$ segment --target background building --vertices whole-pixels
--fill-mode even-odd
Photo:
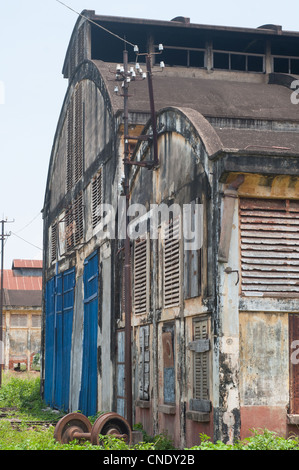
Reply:
[[[285,435],[296,430],[299,415],[298,364],[292,360],[294,341],[299,340],[298,271],[298,215],[299,211],[298,172],[299,117],[291,87],[299,72],[299,33],[284,31],[280,26],[265,25],[255,29],[233,28],[191,24],[188,18],[177,17],[170,22],[97,16],[93,11],[84,11],[78,20],[71,38],[62,72],[70,82],[58,123],[50,161],[44,206],[43,390],[45,400],[52,406],[69,411],[80,410],[88,416],[101,411],[115,411],[126,416],[125,382],[124,279],[123,241],[117,229],[115,237],[110,225],[104,226],[100,210],[103,203],[114,206],[117,224],[121,220],[119,197],[123,195],[124,157],[124,140],[128,141],[133,165],[130,174],[131,201],[150,209],[150,204],[203,205],[203,243],[201,249],[186,250],[181,239],[162,240],[162,230],[172,233],[180,229],[177,219],[171,215],[153,241],[147,233],[132,243],[132,360],[134,418],[151,434],[167,430],[178,446],[190,446],[198,442],[200,431],[226,442],[248,435],[251,427],[267,427]],[[131,80],[129,91],[129,136],[124,136],[122,95],[114,93],[117,64],[122,64],[124,47],[128,49],[129,68],[140,64],[145,69],[145,57],[134,52],[133,44],[138,44],[140,52],[152,53],[152,62],[156,119],[152,121],[146,81]],[[154,171],[138,165],[154,159],[153,136],[156,129],[159,165]],[[158,64],[161,59],[166,66],[162,73]],[[162,55],[157,54],[161,42],[164,47]]]
[[[4,297],[3,320],[3,335],[5,368],[13,369],[20,366],[29,370],[36,367],[35,362],[40,355],[41,351],[41,327],[42,283],[42,261],[28,260],[14,260],[12,266],[12,270],[4,270]]]

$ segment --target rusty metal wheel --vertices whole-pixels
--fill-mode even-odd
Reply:
[[[70,413],[59,420],[56,425],[54,433],[54,437],[57,441],[62,443],[67,444],[77,438],[80,433],[82,439],[90,439],[90,435],[92,428],[92,426],[88,418],[80,413]]]
[[[121,416],[114,412],[110,412],[102,415],[96,420],[92,428],[91,435],[91,443],[94,445],[100,445],[100,440],[99,435],[113,435],[118,438],[123,439],[128,445],[131,444],[132,438],[132,433],[129,425],[127,421]]]

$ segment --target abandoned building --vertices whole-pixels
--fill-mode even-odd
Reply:
[[[4,368],[9,369],[22,368],[28,370],[36,369],[39,364],[39,359],[41,351],[41,327],[42,305],[42,260],[21,260],[13,260],[12,269],[4,269],[3,282],[3,316],[2,320],[3,330],[3,339],[4,349],[3,353],[4,363]]]
[[[188,18],[179,17],[166,21],[100,16],[85,9],[77,21],[67,50],[63,73],[69,84],[58,122],[51,155],[44,204],[44,267],[42,359],[43,397],[50,406],[70,412],[80,410],[89,417],[99,411],[114,411],[127,417],[126,372],[126,318],[131,320],[131,359],[133,423],[141,423],[150,435],[167,430],[177,447],[192,446],[200,441],[199,432],[227,442],[248,436],[251,428],[267,428],[286,436],[296,431],[299,420],[299,367],[297,354],[299,337],[299,234],[299,110],[296,90],[299,84],[299,32],[284,31],[280,25],[265,25],[252,29],[192,24]],[[121,224],[119,201],[125,192],[124,177],[129,178],[130,204],[143,205],[149,211],[154,203],[202,208],[202,245],[192,250],[185,249],[183,237],[162,237],[162,223],[157,225],[157,237],[153,238],[147,228],[141,237],[130,240],[130,270],[124,260],[124,237],[103,228],[103,203],[115,208],[116,226]],[[171,213],[164,228],[169,234],[182,229],[177,218]],[[133,301],[129,318],[125,316],[125,296]],[[124,114],[124,90],[128,88],[128,115]],[[124,57],[128,57],[128,68],[123,69]],[[150,82],[153,86],[153,102],[150,98]],[[130,273],[131,284],[125,273]]]

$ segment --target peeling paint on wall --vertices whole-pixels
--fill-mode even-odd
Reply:
[[[289,383],[288,330],[288,314],[272,313],[248,313],[242,312],[240,315],[240,390],[241,406],[253,405],[258,406],[266,405],[287,407],[289,399],[288,393]]]

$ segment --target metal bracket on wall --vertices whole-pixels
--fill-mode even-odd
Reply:
[[[237,273],[237,280],[235,284],[236,285],[240,284],[239,283],[240,278],[239,273],[239,272],[240,271],[236,270],[231,269],[233,268],[227,267],[224,272],[228,274],[235,273]]]

